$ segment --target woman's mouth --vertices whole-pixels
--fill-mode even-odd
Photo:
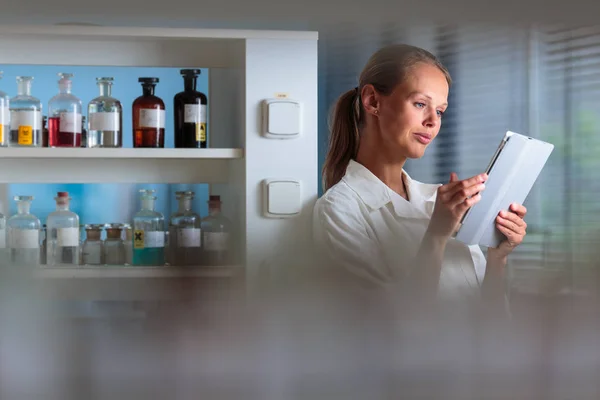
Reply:
[[[430,135],[423,133],[415,133],[414,135],[416,136],[417,140],[418,140],[423,144],[429,144],[431,141],[432,140],[431,135]]]

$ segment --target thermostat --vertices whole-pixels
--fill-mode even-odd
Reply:
[[[298,180],[286,178],[278,179],[266,179],[262,182],[263,190],[263,212],[264,216],[272,218],[288,218],[293,217],[299,214],[301,210],[301,185]]]
[[[301,132],[302,107],[300,102],[287,98],[264,99],[262,105],[262,120],[263,124],[262,135],[268,138],[281,139],[291,139],[299,136]]]

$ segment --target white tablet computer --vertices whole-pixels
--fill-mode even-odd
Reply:
[[[495,219],[501,210],[508,210],[511,203],[523,204],[554,148],[552,144],[516,133],[508,131],[505,135],[492,158],[486,171],[488,178],[485,189],[481,194],[481,200],[467,211],[462,220],[462,224],[455,236],[456,239],[468,245],[473,245],[477,244],[488,247],[497,247],[505,237],[496,227]]]

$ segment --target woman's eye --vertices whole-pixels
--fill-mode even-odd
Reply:
[[[439,117],[442,117],[444,115],[444,111],[438,110],[437,113]]]
[[[415,107],[416,106],[420,108],[425,107],[425,104],[420,102],[416,102],[418,103],[415,103]]]

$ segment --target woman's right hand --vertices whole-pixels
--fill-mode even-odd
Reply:
[[[443,185],[438,188],[436,202],[428,229],[429,233],[439,238],[447,239],[456,231],[463,216],[468,209],[480,201],[481,197],[480,193],[485,189],[484,183],[488,178],[486,174],[482,174],[463,180],[459,180],[456,174],[452,172],[449,183]]]

